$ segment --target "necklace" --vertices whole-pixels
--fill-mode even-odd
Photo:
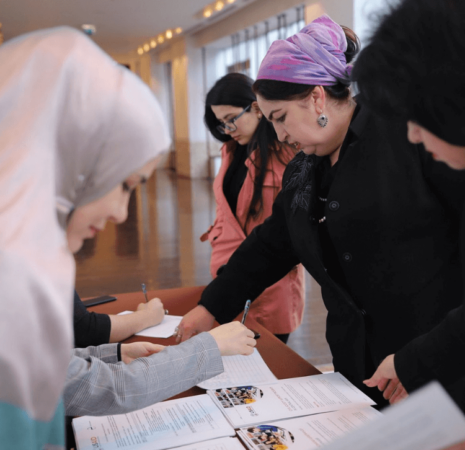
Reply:
[[[318,222],[320,223],[320,224],[326,221],[326,216],[324,216],[320,219],[319,220]],[[320,201],[325,202],[327,201],[327,198],[318,197]]]

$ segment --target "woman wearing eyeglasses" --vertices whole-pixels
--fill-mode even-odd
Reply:
[[[222,157],[222,165],[214,183],[214,192],[217,205],[216,221],[200,239],[204,241],[209,240],[212,246],[211,273],[214,278],[234,252],[256,226],[260,224],[271,214],[273,202],[281,188],[282,177],[287,163],[294,157],[294,152],[289,146],[279,143],[272,126],[261,114],[252,89],[253,80],[246,76],[238,73],[231,73],[218,80],[207,95],[204,120],[212,135],[224,144],[221,149]],[[249,315],[263,325],[285,343],[289,334],[299,326],[302,320],[304,305],[304,274],[302,265],[297,265],[284,278],[264,291],[251,307]]]

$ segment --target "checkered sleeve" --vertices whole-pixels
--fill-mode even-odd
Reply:
[[[209,333],[202,333],[179,345],[166,347],[162,352],[144,358],[140,358],[127,365],[122,362],[116,362],[117,345],[114,344],[75,350],[69,365],[64,395],[66,414],[71,416],[121,414],[145,407],[171,397],[188,389],[203,381],[223,372],[223,366],[221,356],[215,340]]]

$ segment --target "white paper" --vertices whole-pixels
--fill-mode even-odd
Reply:
[[[239,430],[238,434],[251,450],[267,450],[277,446],[294,450],[309,450],[318,449],[335,439],[372,421],[382,414],[370,407],[361,409],[349,409],[280,421],[257,425]]]
[[[159,324],[155,326],[144,329],[134,334],[138,336],[143,336],[157,338],[167,338],[172,336],[175,332],[175,328],[178,326],[182,319],[182,316],[165,315],[163,321]],[[123,315],[132,314],[134,311],[125,311],[118,314],[119,315]]]
[[[73,420],[73,426],[78,450],[93,450],[97,449],[112,450],[120,449],[149,450],[160,450],[194,443],[210,439],[235,435],[234,431],[208,395],[201,395],[162,402],[127,414],[97,417],[85,416]]]
[[[405,400],[383,410],[381,418],[375,422],[357,430],[329,445],[324,447],[325,450],[345,450],[349,449],[366,450],[438,450],[465,440],[465,417],[439,383],[435,382],[412,394]]]
[[[223,438],[212,440],[205,441],[198,443],[181,447],[177,447],[176,450],[244,450],[244,448],[237,438],[226,437],[228,438]]]
[[[238,355],[234,356],[226,356],[222,357],[224,372],[212,378],[201,382],[198,386],[204,389],[216,389],[233,386],[255,384],[264,384],[275,383],[277,379],[267,366],[257,349],[254,349],[254,353],[249,356]]]
[[[356,407],[363,407],[375,404],[371,399],[353,385],[339,373],[331,373],[304,377],[281,380],[269,385],[249,385],[213,390],[207,392],[216,402],[232,425],[237,428],[259,423],[264,423],[271,420],[278,420]]]

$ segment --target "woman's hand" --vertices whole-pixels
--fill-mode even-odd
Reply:
[[[134,342],[136,343],[125,344],[121,344],[121,359],[124,363],[129,364],[134,360],[138,358],[150,356],[150,355],[161,352],[166,346],[151,343],[149,342]]]
[[[370,379],[364,381],[364,384],[370,387],[377,387],[382,392],[385,399],[389,400],[390,404],[394,404],[408,396],[407,392],[401,383],[397,375],[394,364],[394,355],[389,355],[380,365],[374,374]]]
[[[214,316],[204,307],[199,305],[185,315],[177,328],[176,341],[177,343],[185,341],[194,335],[202,332],[211,330],[215,321]]]
[[[254,332],[248,329],[242,324],[236,321],[222,325],[209,331],[209,332],[215,339],[222,356],[230,356],[239,354],[242,355],[249,355],[253,353],[254,348],[256,345],[256,341],[254,338]]]
[[[163,304],[159,298],[155,298],[146,303],[140,303],[137,307],[136,312],[144,312],[144,317],[146,328],[148,327],[157,325],[163,321],[165,314],[165,310]]]

